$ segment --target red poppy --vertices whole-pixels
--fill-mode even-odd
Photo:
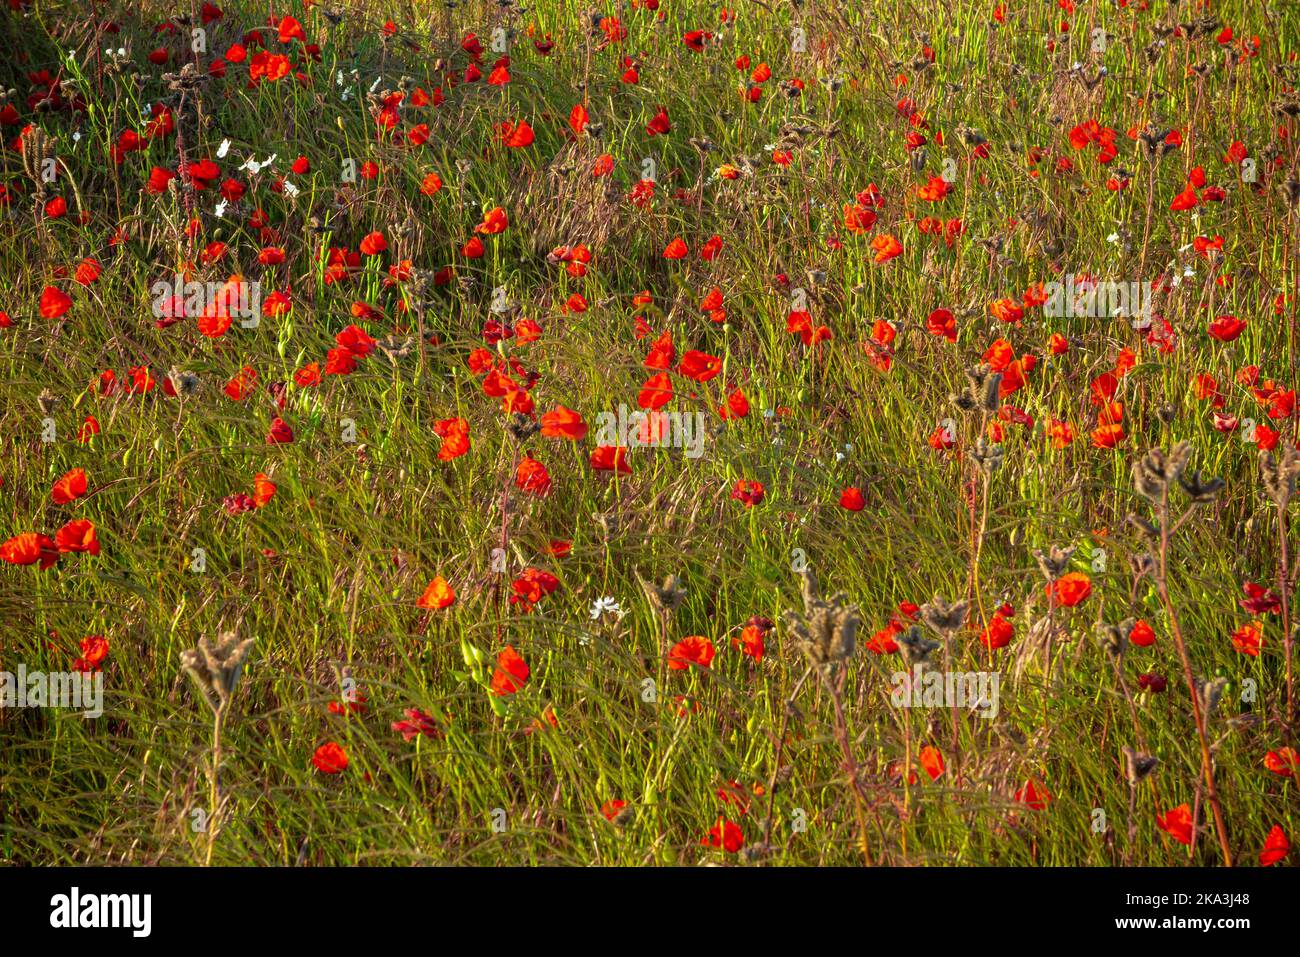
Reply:
[[[516,468],[515,485],[522,490],[543,497],[549,494],[552,486],[552,481],[548,471],[545,466],[526,452],[521,458]]]
[[[29,532],[17,535],[0,544],[0,560],[16,565],[30,565],[39,562],[41,570],[48,569],[59,561],[59,550],[53,540],[42,534]]]
[[[936,746],[928,745],[920,751],[919,760],[922,768],[932,780],[936,780],[944,773],[945,765],[943,755]]]
[[[416,603],[418,607],[433,610],[440,610],[451,606],[456,600],[455,592],[442,575],[438,575],[432,579],[421,596]]]
[[[1259,855],[1260,866],[1270,866],[1286,858],[1290,850],[1290,843],[1285,833],[1280,825],[1274,825],[1267,836],[1264,846]]]
[[[72,519],[56,532],[55,543],[60,552],[84,553],[96,556],[100,554],[101,548],[94,523],[86,519]]]
[[[717,823],[701,841],[702,845],[715,848],[720,848],[729,853],[738,853],[744,845],[743,833],[739,825],[723,817],[719,817]]]
[[[749,508],[761,503],[765,497],[765,489],[761,482],[754,480],[739,479],[734,485],[730,497],[739,501]]]
[[[1182,844],[1191,845],[1193,823],[1190,806],[1185,803],[1162,814],[1157,814],[1156,820],[1159,828],[1169,834]]]
[[[333,741],[328,741],[317,748],[312,757],[312,763],[321,773],[332,775],[340,773],[348,767],[348,758],[342,746]]]
[[[846,487],[841,493],[839,501],[840,505],[847,510],[855,512],[860,511],[865,507],[865,499],[861,490],[855,487]]]
[[[693,665],[708,669],[716,654],[714,644],[706,637],[700,636],[690,636],[675,644],[669,652],[668,657],[668,666],[670,670],[687,670]]]
[[[51,492],[51,497],[54,502],[59,505],[70,503],[85,494],[87,490],[87,477],[83,468],[74,468],[63,475],[54,485]]]
[[[491,684],[492,693],[498,696],[502,696],[515,693],[523,688],[531,673],[528,665],[512,646],[508,645],[498,654]]]
[[[1053,583],[1047,586],[1048,595],[1054,594],[1056,605],[1063,607],[1075,607],[1091,595],[1091,581],[1085,573],[1079,572],[1071,572],[1064,575]]]

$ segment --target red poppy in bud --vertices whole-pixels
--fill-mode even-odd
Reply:
[[[1129,635],[1129,639],[1132,644],[1141,647],[1148,647],[1154,644],[1156,637],[1154,631],[1148,623],[1144,620],[1139,619],[1134,625]]]

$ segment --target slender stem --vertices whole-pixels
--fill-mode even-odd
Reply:
[[[1214,780],[1213,769],[1206,731],[1206,718],[1202,712],[1192,667],[1180,626],[1169,592],[1167,576],[1170,528],[1169,520],[1168,492],[1167,487],[1162,494],[1159,512],[1161,534],[1160,541],[1159,572],[1156,582],[1159,594],[1170,622],[1171,631],[1183,668],[1185,681],[1191,701],[1201,755],[1203,776],[1207,795],[1214,817],[1216,831],[1226,867],[1233,867],[1233,861],[1222,810]]]

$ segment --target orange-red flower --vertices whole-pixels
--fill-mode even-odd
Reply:
[[[1285,833],[1280,825],[1274,825],[1268,835],[1259,856],[1260,866],[1270,866],[1286,858],[1290,850],[1290,843]]]
[[[67,504],[87,493],[87,478],[85,470],[81,468],[73,468],[56,481],[51,492],[51,498],[57,504]]]
[[[716,652],[713,644],[708,638],[701,636],[690,636],[675,644],[670,651],[668,657],[668,666],[670,670],[686,670],[694,665],[704,668],[709,668]]]
[[[1067,607],[1077,606],[1091,594],[1091,579],[1083,572],[1070,572],[1058,579],[1047,587],[1049,595],[1054,593],[1055,601],[1058,606]]]
[[[502,696],[515,693],[523,688],[530,676],[530,669],[525,661],[512,646],[508,645],[497,655],[496,664],[491,682],[492,693],[498,696]]]
[[[340,773],[348,767],[349,760],[342,746],[333,741],[328,741],[317,748],[312,757],[312,764],[322,773],[332,775]]]
[[[432,579],[421,596],[416,603],[418,607],[434,610],[440,610],[451,606],[456,600],[456,593],[441,574]]]
[[[1185,803],[1162,814],[1157,814],[1157,824],[1159,828],[1169,834],[1182,844],[1191,845],[1193,823],[1190,806]]]

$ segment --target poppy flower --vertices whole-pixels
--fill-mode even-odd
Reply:
[[[577,441],[585,437],[588,431],[588,425],[578,413],[561,405],[541,416],[541,434],[545,437],[567,439]]]
[[[17,535],[0,544],[0,559],[10,564],[23,566],[39,563],[42,570],[48,569],[58,562],[60,550],[52,539],[42,534],[29,532]]]
[[[499,124],[496,129],[501,142],[509,148],[523,148],[532,144],[536,138],[531,126],[525,121],[516,122],[506,121]]]
[[[1079,572],[1070,572],[1048,585],[1047,590],[1049,595],[1054,594],[1056,605],[1063,607],[1075,607],[1091,595],[1091,581],[1085,573]]]
[[[1014,625],[1000,614],[995,614],[985,627],[980,636],[980,643],[991,650],[996,650],[1007,646],[1014,636]]]
[[[764,630],[756,625],[750,624],[743,628],[740,636],[732,638],[732,646],[744,655],[752,658],[756,661],[762,661],[765,650],[764,640],[765,636]]]
[[[657,135],[663,135],[669,133],[671,129],[671,125],[666,108],[660,105],[646,127],[647,133],[652,136]]]
[[[662,255],[664,259],[673,260],[677,260],[685,258],[689,254],[689,250],[685,242],[679,236],[671,241],[664,250]]]
[[[272,500],[277,491],[275,483],[271,482],[266,474],[259,472],[254,476],[254,490],[253,499],[256,507],[263,507]]]
[[[348,757],[342,746],[333,741],[328,741],[317,748],[312,757],[312,763],[319,772],[329,775],[339,774],[348,767]]]
[[[72,299],[56,287],[47,285],[43,290],[40,299],[40,312],[43,318],[51,319],[62,317],[72,305]]]
[[[478,233],[484,235],[496,235],[507,230],[509,223],[505,210],[498,206],[486,212],[482,221],[474,230]]]
[[[266,439],[267,444],[285,444],[294,442],[294,434],[292,429],[283,419],[276,417],[273,421]]]
[[[1290,850],[1290,843],[1285,833],[1280,825],[1274,825],[1267,836],[1259,857],[1260,866],[1270,866],[1286,858]]]
[[[66,473],[54,483],[51,493],[51,498],[57,504],[68,504],[85,494],[87,490],[87,478],[85,470],[81,468],[74,468]]]
[[[903,248],[900,242],[891,235],[885,234],[876,236],[871,243],[871,247],[875,254],[873,262],[880,264],[895,258],[903,252]]]
[[[1300,767],[1300,753],[1287,745],[1277,750],[1271,750],[1266,753],[1263,763],[1267,770],[1275,774],[1286,777],[1292,777]]]
[[[598,471],[613,471],[620,474],[632,474],[631,468],[626,461],[626,448],[622,446],[598,446],[591,454],[589,462],[592,469]]]
[[[1241,626],[1232,633],[1231,640],[1234,647],[1239,653],[1258,658],[1262,642],[1262,623],[1258,621],[1253,621]]]
[[[436,422],[433,427],[434,434],[444,439],[438,455],[440,461],[448,461],[458,457],[469,451],[470,445],[468,434],[468,423],[464,418],[454,417]]]
[[[700,636],[690,636],[675,644],[668,653],[668,666],[670,670],[687,670],[693,665],[708,669],[716,654],[714,644],[706,637]]]
[[[865,507],[865,499],[861,490],[855,487],[847,487],[841,491],[839,502],[840,505],[847,510],[855,512],[860,511]]]
[[[548,471],[545,466],[530,455],[526,453],[520,459],[516,468],[515,485],[522,490],[543,497],[550,493],[552,486],[552,481]]]
[[[1199,198],[1193,185],[1189,182],[1184,188],[1172,201],[1169,207],[1171,211],[1186,211],[1195,208],[1200,202]]]
[[[740,501],[747,507],[752,507],[761,503],[765,497],[765,489],[761,482],[754,480],[739,479],[735,484],[731,492],[731,498]]]
[[[1169,834],[1182,844],[1187,845],[1191,844],[1193,822],[1190,807],[1185,803],[1162,814],[1157,814],[1156,820],[1159,828]]]
[[[65,524],[55,535],[55,544],[60,552],[84,553],[96,556],[100,554],[101,548],[94,523],[86,519],[74,519]]]
[[[714,848],[719,848],[728,853],[738,853],[744,845],[744,839],[742,830],[739,825],[723,817],[719,817],[717,823],[701,841],[702,845]]]
[[[372,256],[377,255],[388,248],[387,240],[381,231],[373,231],[363,238],[359,245],[359,250],[363,255]]]
[[[627,802],[620,799],[612,799],[603,803],[600,808],[600,812],[609,822],[616,822],[624,810],[627,806]]]
[[[926,328],[929,333],[936,336],[940,336],[953,343],[957,342],[957,327],[954,314],[947,309],[939,308],[931,312],[927,318]]]
[[[1156,637],[1154,631],[1151,627],[1145,620],[1139,619],[1134,625],[1129,634],[1129,641],[1134,645],[1141,647],[1148,647],[1154,644]]]
[[[441,739],[443,734],[441,729],[433,717],[417,708],[409,708],[404,711],[406,719],[392,722],[390,726],[392,730],[400,733],[405,741],[409,742],[421,736]]]
[[[922,768],[932,780],[936,780],[944,773],[945,765],[943,756],[939,749],[932,745],[927,745],[920,752],[918,757]]]
[[[1035,782],[1032,778],[1026,780],[1024,786],[1015,792],[1014,799],[1033,810],[1042,811],[1053,798],[1052,794],[1040,783]]]
[[[496,665],[491,681],[491,692],[498,696],[513,694],[522,689],[530,676],[530,670],[525,660],[508,644],[497,656]]]
[[[1221,342],[1231,342],[1238,338],[1246,326],[1246,322],[1232,315],[1223,315],[1215,318],[1208,327],[1209,334],[1215,339]]]
[[[671,380],[667,373],[658,373],[647,380],[639,391],[637,402],[640,409],[654,410],[660,408],[672,400],[674,396]]]
[[[706,382],[717,376],[722,370],[722,358],[696,350],[688,350],[682,357],[677,370],[681,375],[699,382]]]
[[[434,610],[440,610],[451,606],[456,601],[456,593],[443,577],[439,575],[432,579],[421,596],[416,603],[418,607]]]
[[[73,664],[73,670],[85,674],[97,673],[110,653],[110,641],[102,635],[94,635],[84,638],[79,645],[80,655]]]

